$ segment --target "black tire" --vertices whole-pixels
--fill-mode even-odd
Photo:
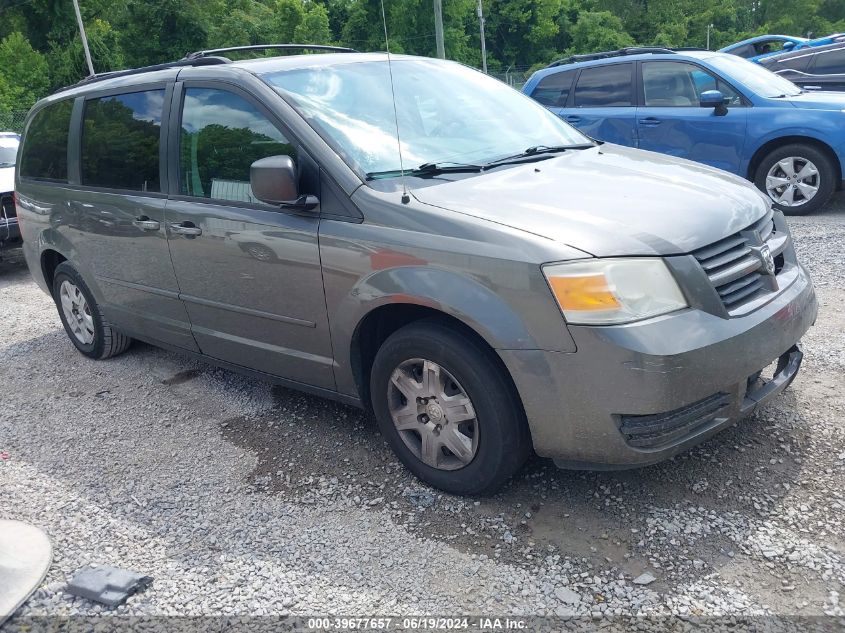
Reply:
[[[466,336],[436,319],[425,319],[406,326],[392,334],[378,350],[371,372],[370,391],[372,407],[382,433],[403,464],[421,480],[446,492],[459,495],[488,495],[495,492],[520,469],[531,452],[531,441],[523,408],[512,382],[492,350],[476,339]],[[430,466],[412,452],[402,439],[391,417],[388,390],[394,370],[409,359],[425,359],[437,363],[459,382],[474,406],[478,436],[476,453],[468,464],[454,470],[444,470]]]
[[[818,171],[818,191],[810,200],[797,206],[785,206],[772,199],[773,206],[788,215],[805,215],[817,211],[827,203],[837,187],[837,170],[829,156],[814,146],[800,143],[795,143],[779,147],[772,151],[763,158],[759,164],[754,175],[754,184],[762,191],[768,195],[766,184],[767,175],[772,167],[784,158],[795,157],[811,161],[816,167]]]
[[[70,340],[83,355],[93,359],[106,359],[124,352],[130,346],[132,339],[118,331],[107,321],[89,288],[76,270],[68,262],[63,262],[56,267],[53,282],[53,297],[57,307],[61,321]],[[77,338],[70,325],[61,304],[60,290],[64,281],[68,281],[79,289],[80,293],[84,296],[93,324],[93,341],[87,344]]]

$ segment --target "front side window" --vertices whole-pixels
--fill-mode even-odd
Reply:
[[[224,90],[204,88],[187,88],[184,101],[181,128],[180,163],[180,188],[183,195],[223,200],[256,203],[250,184],[250,168],[253,162],[270,156],[287,155],[296,160],[295,149],[285,137],[257,108],[244,98]]]
[[[164,90],[152,90],[90,99],[86,101],[83,120],[81,176],[84,185],[148,192],[160,192],[159,159],[161,125],[164,97]]]
[[[659,62],[647,62],[642,65],[642,71],[644,98],[644,105],[648,107],[700,107],[700,93],[712,90],[720,90],[729,105],[737,105],[741,104],[741,97],[727,84],[694,64],[675,62]]]
[[[589,145],[590,141],[543,106],[500,81],[456,63],[430,59],[396,59],[392,63],[395,90],[391,90],[390,70],[384,58],[370,61],[349,61],[266,73],[261,77],[282,94],[347,163],[362,174],[398,171],[400,166],[397,138],[397,122],[405,168],[410,169],[426,163],[457,162],[479,164],[515,154],[533,146]]]
[[[575,88],[574,101],[575,107],[621,107],[633,105],[632,90],[632,63],[586,68],[582,70]]]
[[[544,105],[552,107],[565,107],[574,77],[575,71],[571,70],[569,71],[559,72],[548,75],[541,80],[535,88],[531,95],[535,100]]]
[[[821,52],[816,56],[816,60],[812,72],[814,74],[845,74],[845,47],[838,49],[829,51]]]
[[[25,139],[21,157],[20,174],[25,178],[57,182],[67,182],[67,153],[68,137],[73,103],[70,99],[47,106],[38,112],[30,124]]]

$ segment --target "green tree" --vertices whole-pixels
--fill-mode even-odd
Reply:
[[[4,99],[9,105],[11,109],[28,109],[42,96],[48,91],[50,84],[48,65],[44,55],[33,49],[29,41],[19,32],[15,32],[6,36],[0,43],[0,76],[3,80],[5,86],[3,92]]]
[[[607,11],[581,12],[571,30],[572,42],[570,53],[578,53],[611,50],[634,45],[635,41],[631,35],[626,32],[619,17]]]
[[[321,44],[329,44],[332,40],[332,36],[330,31],[328,14],[326,9],[323,5],[317,4],[313,4],[308,9],[300,22],[295,28],[293,39],[298,43]]]
[[[205,4],[197,0],[127,0],[123,23],[120,25],[121,41],[127,64],[134,66],[142,66],[179,59],[187,53],[205,48],[208,40],[208,29],[206,18]]]

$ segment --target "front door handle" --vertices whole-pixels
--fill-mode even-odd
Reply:
[[[157,221],[149,219],[147,216],[141,216],[131,222],[134,226],[144,231],[158,231],[160,228],[160,223]]]
[[[573,124],[581,121],[581,117],[576,115],[570,115],[565,117],[566,121]]]
[[[640,125],[652,127],[660,124],[661,120],[655,117],[646,117],[638,120]]]

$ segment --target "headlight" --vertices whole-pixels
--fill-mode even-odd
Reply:
[[[624,323],[643,319],[682,309],[688,305],[677,284],[661,258],[630,258],[626,259],[598,259],[546,265],[543,270],[555,297],[569,324],[595,325]]]

